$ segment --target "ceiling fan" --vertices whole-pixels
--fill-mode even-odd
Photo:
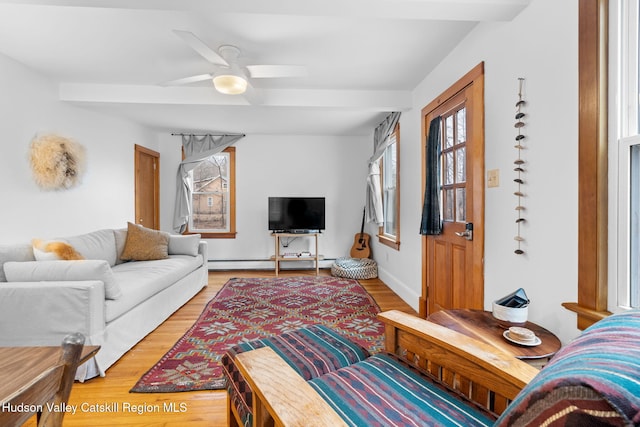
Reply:
[[[212,73],[197,75],[183,78],[162,83],[163,86],[170,86],[183,85],[205,80],[212,79],[215,89],[222,93],[232,95],[243,94],[250,87],[249,78],[271,78],[294,77],[303,77],[307,75],[306,67],[297,65],[251,65],[241,66],[238,61],[241,52],[239,48],[231,45],[223,45],[219,47],[217,52],[212,49],[191,32],[179,30],[172,31],[198,53],[214,65],[215,69]]]

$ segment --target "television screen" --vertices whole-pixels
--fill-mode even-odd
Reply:
[[[269,197],[268,202],[269,230],[273,231],[296,232],[307,232],[325,229],[325,197]]]

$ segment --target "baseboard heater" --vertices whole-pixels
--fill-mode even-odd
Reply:
[[[273,260],[265,259],[233,259],[219,260],[208,260],[208,270],[275,270],[275,265]],[[313,259],[308,261],[295,261],[293,262],[281,261],[280,268],[282,270],[293,270],[310,269],[314,268],[314,263]],[[335,259],[328,259],[326,258],[319,261],[319,268],[323,269],[331,267]]]

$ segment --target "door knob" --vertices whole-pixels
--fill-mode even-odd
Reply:
[[[467,223],[465,226],[465,231],[461,232],[455,232],[456,236],[463,237],[467,240],[472,241],[473,239],[473,223]]]

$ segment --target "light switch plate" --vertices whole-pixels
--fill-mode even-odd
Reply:
[[[488,188],[498,187],[499,185],[499,169],[493,169],[487,171],[487,184]]]

